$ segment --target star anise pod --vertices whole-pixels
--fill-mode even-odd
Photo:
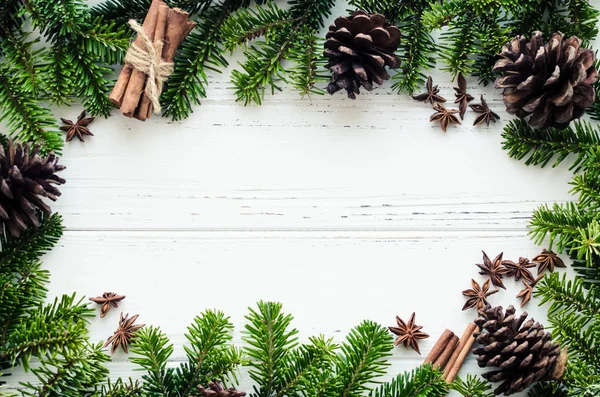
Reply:
[[[201,396],[206,397],[241,397],[246,396],[246,393],[238,391],[234,388],[225,389],[218,381],[214,382],[208,382],[208,389],[202,386],[198,385],[197,388]]]
[[[134,325],[134,323],[140,315],[135,315],[130,318],[128,313],[125,317],[121,311],[119,326],[112,336],[108,338],[106,342],[103,347],[106,347],[112,343],[111,354],[115,352],[120,345],[125,353],[128,353],[128,346],[135,334],[135,332],[142,328],[145,324],[138,324]]]
[[[516,297],[521,299],[521,307],[524,307],[531,299],[533,291],[533,289],[538,282],[544,277],[544,275],[540,275],[534,280],[529,280],[523,279],[523,283],[525,286],[524,290],[523,288]]]
[[[439,91],[440,91],[437,85],[433,86],[432,80],[431,76],[428,77],[426,86],[427,88],[427,92],[422,94],[417,95],[411,97],[415,100],[433,104],[437,102],[446,102],[446,99],[438,95]]]
[[[466,92],[467,86],[466,80],[462,74],[463,73],[459,73],[457,79],[458,87],[454,87],[456,100],[455,98],[454,103],[459,103],[460,117],[464,120],[464,115],[467,109],[467,103],[475,99],[471,95]]]
[[[487,297],[496,293],[499,291],[498,288],[488,293],[490,286],[490,280],[486,280],[481,287],[476,281],[472,279],[472,289],[465,290],[461,293],[468,298],[465,304],[462,309],[463,311],[474,307],[478,310],[482,309],[484,307],[488,304]]]
[[[388,328],[391,332],[399,336],[394,340],[394,345],[397,346],[402,343],[405,348],[411,348],[420,354],[418,343],[419,340],[428,338],[429,335],[420,330],[424,327],[415,325],[415,314],[414,311],[407,323],[406,323],[396,315],[397,327],[393,326]]]
[[[538,274],[542,274],[547,270],[554,272],[555,267],[563,268],[566,267],[562,259],[556,254],[554,252],[543,249],[542,253],[533,258],[531,261],[538,264]]]
[[[518,263],[508,260],[501,261],[503,268],[499,271],[503,276],[514,277],[517,282],[522,279],[530,281],[534,280],[532,273],[528,269],[536,266],[535,264],[530,262],[527,258],[520,257]]]
[[[100,296],[93,298],[89,298],[89,300],[101,305],[100,317],[103,318],[107,314],[111,307],[111,306],[117,308],[119,302],[125,298],[125,296],[118,295],[112,292],[105,292]]]
[[[472,125],[477,125],[484,122],[489,126],[490,122],[495,122],[501,118],[488,107],[487,103],[484,99],[482,94],[481,97],[481,104],[475,104],[469,105],[472,110],[479,114]]]
[[[460,111],[453,109],[448,109],[442,104],[437,103],[432,107],[436,112],[430,118],[430,122],[436,121],[440,121],[441,128],[445,133],[449,122],[461,124],[459,119],[454,115]]]
[[[93,135],[87,127],[94,119],[94,117],[85,118],[86,113],[84,109],[78,117],[76,122],[62,118],[61,117],[61,121],[66,125],[60,127],[61,130],[67,132],[66,137],[66,141],[70,142],[76,135],[80,141],[84,142],[84,135],[93,136]]]
[[[502,281],[502,260],[503,252],[496,256],[492,262],[487,255],[483,250],[483,264],[476,264],[481,270],[478,274],[489,276],[493,285],[501,288],[506,289]]]

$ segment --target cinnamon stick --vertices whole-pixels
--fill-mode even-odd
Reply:
[[[154,39],[153,43],[156,49],[161,45],[163,41],[164,41],[167,23],[167,18],[169,14],[169,7],[166,5],[160,5],[158,12],[156,27],[154,33]],[[144,93],[135,117],[141,121],[145,121],[148,117],[148,109],[151,103],[150,99],[146,93]]]
[[[478,328],[476,324],[470,323],[465,330],[457,347],[449,362],[448,363],[444,372],[446,383],[452,383],[456,377],[466,358],[468,356],[475,341],[474,333],[477,332]]]
[[[188,20],[189,14],[186,12],[178,8],[174,8],[169,11],[169,13],[162,55],[163,62],[172,62],[178,48],[189,33],[193,30],[196,25],[195,22]],[[153,111],[153,107],[151,102],[146,113],[146,118],[150,117]]]
[[[111,93],[109,96],[109,100],[115,105],[119,107],[122,105],[123,98],[128,86],[133,70],[132,64],[125,64],[122,69]],[[151,28],[154,32],[154,25],[158,15],[159,7],[165,4],[162,0],[153,0],[142,25],[148,32]],[[134,42],[135,44],[140,45],[142,44],[142,40],[138,37]]]
[[[446,346],[442,353],[434,363],[433,365],[443,370],[451,356],[455,350],[459,342],[458,336],[454,335],[453,336]]]
[[[439,357],[443,352],[446,347],[450,341],[454,337],[454,333],[450,330],[446,329],[442,334],[426,358],[423,364],[430,363],[434,363]]]
[[[123,114],[128,117],[133,117],[135,111],[138,105],[146,79],[146,74],[138,70],[133,70],[122,101],[120,109]],[[153,19],[149,21],[148,26],[144,26],[144,29],[150,40],[153,41],[158,19],[158,12],[161,5],[167,5],[161,0],[153,0],[153,6],[156,1],[158,4],[156,11],[154,12]],[[136,39],[136,43],[139,37]]]

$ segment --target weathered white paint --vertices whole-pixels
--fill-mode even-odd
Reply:
[[[236,326],[235,342],[239,344],[247,306],[261,299],[282,301],[304,339],[320,332],[341,341],[352,326],[367,318],[392,326],[396,314],[406,318],[414,311],[431,338],[420,344],[425,355],[446,326],[460,334],[475,312],[460,312],[464,299],[460,291],[470,287],[470,279],[483,280],[474,264],[480,262],[482,248],[492,256],[504,250],[507,259],[536,255],[540,250],[527,237],[527,222],[532,210],[544,202],[570,201],[568,167],[538,169],[510,159],[501,147],[501,126],[510,118],[503,109],[500,91],[477,86],[474,78],[468,78],[470,93],[478,99],[481,93],[503,120],[492,127],[472,127],[475,114],[469,111],[462,126],[451,126],[446,134],[429,121],[431,107],[390,91],[390,83],[351,102],[341,94],[303,99],[290,90],[266,97],[262,108],[235,103],[228,72],[209,76],[208,97],[189,119],[178,124],[156,117],[144,123],[124,118],[116,110],[110,119],[97,119],[91,126],[96,137],[66,145],[62,161],[66,165],[64,194],[53,208],[63,215],[67,230],[58,247],[45,258],[45,266],[52,271],[50,296],[74,292],[92,297],[108,290],[128,295],[120,310],[139,314],[142,322],[163,327],[176,346],[172,365],[183,359],[184,332],[193,317],[209,307],[224,310]],[[119,310],[112,310],[104,319],[96,319],[90,328],[93,341],[104,340],[116,329]],[[423,358],[399,347],[394,353],[389,375],[414,368]],[[139,375],[121,352],[113,356],[111,377]],[[492,304],[515,304],[520,285],[509,280],[506,290],[491,297]],[[434,70],[433,76],[445,98],[454,98],[449,75]],[[57,116],[75,118],[81,109],[76,106],[55,111]],[[545,311],[531,303],[526,309],[542,321]],[[479,371],[472,356],[460,374]],[[12,384],[32,377],[17,370],[10,380]],[[241,389],[250,389],[249,379],[243,375]],[[235,54],[232,69],[241,57]],[[335,12],[343,14],[343,4]]]

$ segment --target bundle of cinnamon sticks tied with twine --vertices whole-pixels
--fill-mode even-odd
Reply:
[[[460,339],[450,330],[446,328],[423,363],[429,363],[443,371],[445,379],[447,383],[452,383],[457,376],[459,371],[470,352],[475,341],[475,333],[479,331],[476,323],[469,323]]]
[[[173,60],[177,49],[183,41],[195,26],[195,22],[189,20],[189,13],[177,8],[170,9],[163,0],[153,0],[142,26],[132,19],[128,22],[137,35],[125,58],[125,64],[109,97],[110,101],[118,107],[125,116],[132,117],[143,121],[150,117],[152,113],[161,113],[159,98],[164,84],[173,70]]]

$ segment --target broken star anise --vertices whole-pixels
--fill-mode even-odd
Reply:
[[[442,104],[437,103],[432,107],[436,112],[430,118],[430,122],[436,121],[440,121],[441,128],[445,133],[449,123],[454,123],[461,124],[459,119],[454,115],[460,111],[453,109],[448,109]]]
[[[486,280],[481,287],[475,280],[472,280],[472,289],[465,290],[461,293],[468,298],[465,304],[462,309],[463,311],[474,307],[478,310],[482,309],[488,304],[487,297],[496,293],[499,291],[498,288],[488,293],[490,286],[490,280]]]
[[[396,335],[398,335],[394,342],[395,347],[402,343],[405,348],[411,348],[420,354],[418,343],[419,340],[428,338],[430,336],[420,330],[424,327],[415,325],[415,315],[414,311],[407,323],[406,323],[396,315],[397,326],[389,327],[389,330]]]
[[[531,299],[534,287],[544,276],[545,275],[539,275],[534,281],[533,279],[529,280],[523,279],[523,283],[525,286],[524,290],[523,288],[516,297],[521,299],[521,307],[524,307]]]
[[[531,261],[538,264],[538,274],[542,274],[547,270],[554,272],[555,267],[563,268],[566,267],[562,259],[556,254],[554,252],[543,249],[542,253],[533,258]]]
[[[427,103],[431,103],[433,105],[437,102],[446,102],[446,99],[438,95],[439,91],[440,91],[437,85],[433,87],[432,78],[428,76],[426,87],[428,92],[411,97],[415,100],[420,101]]]
[[[500,288],[506,289],[502,281],[502,261],[503,253],[501,253],[495,257],[493,261],[490,260],[486,253],[482,250],[483,256],[483,264],[476,264],[481,270],[478,274],[489,276],[491,280],[492,284]]]
[[[467,109],[467,103],[475,99],[471,95],[466,92],[467,86],[466,80],[462,74],[463,73],[459,73],[457,79],[458,87],[454,87],[456,100],[453,102],[459,104],[460,115],[461,119],[464,119],[464,115]]]
[[[475,104],[469,105],[472,110],[479,114],[472,125],[477,125],[484,122],[489,126],[490,122],[495,122],[501,118],[488,107],[487,103],[484,99],[482,94],[481,97],[481,104]]]
[[[139,315],[135,315],[130,318],[128,313],[125,317],[121,311],[119,325],[117,329],[111,337],[109,337],[103,347],[106,347],[112,343],[111,354],[115,352],[119,346],[122,348],[125,353],[128,353],[128,346],[135,335],[135,332],[142,328],[145,324],[138,324],[134,325],[134,323],[137,319]]]
[[[117,308],[119,302],[125,298],[125,296],[118,295],[112,292],[105,292],[100,296],[92,298],[89,298],[89,300],[101,305],[100,317],[103,318],[107,314],[111,307],[111,306]]]
[[[536,266],[535,264],[530,262],[529,259],[521,257],[517,263],[507,260],[502,261],[503,268],[500,271],[501,274],[508,277],[514,277],[517,282],[522,279],[530,281],[533,281],[534,278],[532,274],[528,269]]]
[[[85,118],[86,113],[84,109],[78,117],[76,122],[62,118],[61,117],[61,121],[66,125],[60,127],[61,130],[67,132],[66,137],[66,141],[70,142],[76,135],[80,141],[84,142],[84,135],[93,136],[93,135],[87,127],[94,119],[94,117]]]

